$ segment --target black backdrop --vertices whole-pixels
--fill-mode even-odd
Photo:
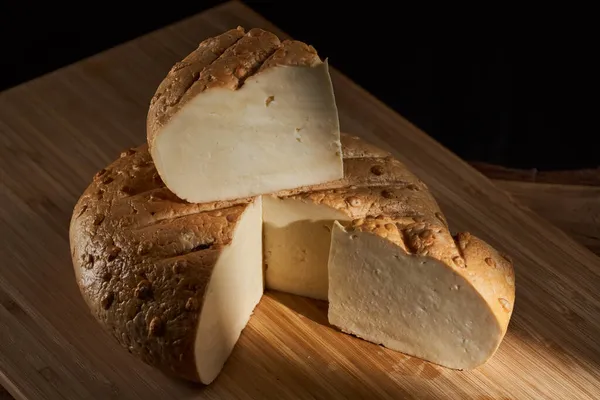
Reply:
[[[531,18],[511,19],[493,12],[447,16],[430,10],[419,13],[389,8],[401,4],[374,1],[361,3],[303,1],[249,1],[245,2],[294,37],[314,45],[332,64],[460,156],[471,161],[483,161],[514,167],[546,169],[569,169],[600,166],[600,157],[595,143],[598,132],[596,118],[598,61],[595,25],[585,22],[594,15],[581,10],[568,17],[564,9],[549,17],[537,13]],[[0,8],[2,42],[0,90],[20,83],[221,3],[217,1],[176,2],[171,8],[163,3],[126,9],[103,3],[80,2],[77,6],[3,1]],[[522,10],[511,10],[513,17]]]

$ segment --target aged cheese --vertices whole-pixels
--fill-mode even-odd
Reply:
[[[70,230],[70,241],[77,282],[90,310],[124,348],[148,364],[190,380],[211,383],[220,373],[262,294],[264,277],[268,288],[328,301],[330,324],[369,341],[452,368],[474,368],[491,357],[507,329],[514,302],[514,273],[511,263],[478,238],[464,233],[452,238],[445,219],[427,187],[389,154],[348,135],[342,135],[344,176],[337,180],[261,196],[204,203],[187,203],[164,186],[147,148],[132,149],[97,174],[74,208]]]
[[[494,279],[487,282],[475,282],[445,262],[429,256],[409,254],[400,237],[395,241],[369,230],[346,229],[336,222],[333,228],[329,272],[329,322],[343,330],[374,343],[454,369],[470,369],[481,365],[493,355],[504,336],[514,296],[503,275],[506,262],[489,250],[483,256],[501,270],[491,271]],[[465,271],[478,268],[479,258],[462,257],[456,253]],[[482,296],[482,292],[487,290],[480,285],[493,286],[497,288],[491,300]],[[385,231],[398,230],[393,220],[382,220],[380,225],[392,226]],[[472,273],[485,274],[485,270]],[[494,268],[488,265],[483,270]]]
[[[198,203],[247,197],[336,180],[343,176],[338,114],[327,62],[322,62],[313,48],[297,41],[280,41],[274,34],[255,28],[245,34],[238,29],[206,41],[180,65],[172,70],[158,89],[150,108],[148,118],[148,144],[157,169],[168,188],[181,198]],[[189,83],[185,78],[191,73],[197,75],[197,80]],[[181,89],[182,81],[190,88]],[[178,96],[171,93],[178,90],[182,92]]]

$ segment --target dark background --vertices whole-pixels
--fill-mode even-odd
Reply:
[[[556,169],[597,168],[600,164],[596,143],[598,131],[596,120],[598,62],[597,57],[596,23],[591,12],[580,9],[573,15],[563,8],[551,16],[537,12],[531,17],[516,19],[521,10],[509,10],[508,18],[495,9],[485,12],[470,10],[450,16],[439,11],[434,19],[433,8],[420,13],[404,9],[392,11],[390,4],[400,7],[396,2],[356,2],[245,1],[249,5],[295,38],[314,45],[322,57],[329,57],[330,63],[464,159],[521,168]],[[217,1],[175,2],[170,6],[145,2],[143,7],[122,8],[102,3],[80,2],[77,6],[4,1],[0,7],[2,46],[0,72],[0,91],[194,14],[222,2]]]

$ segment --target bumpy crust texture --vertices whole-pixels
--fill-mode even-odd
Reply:
[[[175,64],[160,84],[151,100],[147,118],[147,142],[151,149],[156,136],[175,114],[190,100],[205,90],[218,87],[238,90],[249,77],[276,66],[311,67],[323,63],[313,47],[299,41],[289,40],[282,41],[274,34],[258,28],[252,29],[246,33],[243,28],[239,27],[205,40],[191,53],[181,61]]]
[[[468,281],[482,296],[498,320],[501,327],[505,330],[511,317],[515,299],[515,275],[513,265],[508,256],[501,254],[481,239],[467,232],[461,232],[453,237],[445,226],[427,219],[401,214],[383,213],[375,217],[371,216],[353,220],[346,229],[350,232],[368,232],[390,240],[409,254],[432,257],[443,262]]]
[[[72,257],[80,290],[95,317],[110,331],[120,344],[146,362],[169,372],[195,380],[193,344],[198,315],[211,271],[223,247],[231,242],[233,228],[250,200],[204,204],[189,204],[179,199],[165,188],[156,171],[146,146],[123,152],[122,157],[105,169],[98,172],[75,206],[70,228]]]
[[[423,182],[419,180],[400,162],[391,158],[387,153],[354,137],[350,138],[344,134],[343,151],[357,158],[343,160],[347,165],[345,180],[355,183],[350,193],[343,189],[328,192],[303,194],[296,197],[309,196],[316,202],[326,204],[343,211],[354,220],[347,228],[351,231],[368,231],[390,240],[402,248],[409,254],[431,257],[442,261],[467,280],[483,297],[498,320],[501,327],[505,330],[511,317],[515,299],[515,275],[513,263],[507,255],[503,255],[481,239],[467,232],[461,232],[452,237],[448,228],[448,224],[437,203]],[[355,185],[364,185],[368,180],[365,167],[358,165],[378,160],[382,167],[381,180],[371,180],[367,187],[358,187]]]
[[[196,380],[193,348],[198,315],[211,271],[223,247],[230,243],[233,230],[240,216],[252,199],[202,204],[191,204],[179,199],[165,187],[154,167],[146,145],[123,153],[121,158],[98,173],[75,207],[71,223],[70,237],[73,261],[80,289],[92,312],[123,346],[149,364],[192,380]],[[433,257],[444,262],[468,280],[484,297],[505,328],[511,315],[514,298],[514,271],[511,263],[482,241],[464,232],[452,238],[444,217],[426,185],[389,154],[352,136],[341,134],[345,173],[344,179],[325,184],[277,193],[278,197],[290,197],[313,203],[326,205],[344,212],[353,220],[347,229],[371,232],[392,241],[410,254]]]
[[[507,326],[513,312],[515,300],[515,274],[512,260],[506,254],[501,254],[484,241],[469,233],[463,232],[455,235],[455,241],[465,261],[465,265],[462,271],[468,274],[470,282],[487,302],[503,326]]]

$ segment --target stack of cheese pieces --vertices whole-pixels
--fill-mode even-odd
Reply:
[[[131,354],[166,372],[208,384],[218,376],[266,288],[329,301],[328,321],[342,331],[374,343],[454,369],[473,369],[493,356],[507,330],[515,295],[514,271],[510,261],[481,240],[465,232],[451,236],[445,218],[425,185],[388,153],[349,135],[340,134],[336,105],[327,66],[312,47],[296,41],[282,41],[264,30],[238,28],[207,40],[169,72],[152,99],[148,116],[148,144],[123,152],[120,159],[98,172],[75,206],[69,233],[78,286],[93,314]]]

